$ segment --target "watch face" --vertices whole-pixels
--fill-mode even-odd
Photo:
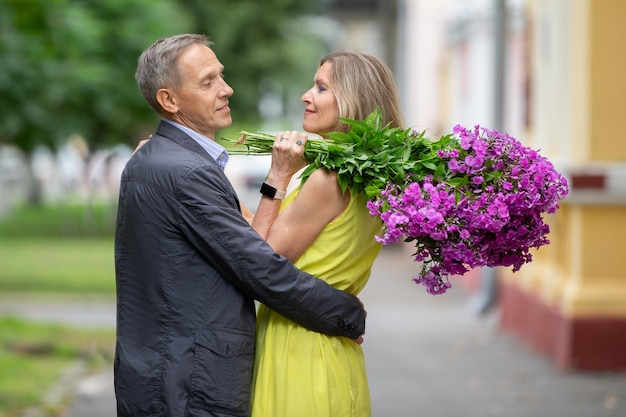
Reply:
[[[263,183],[261,187],[260,191],[262,194],[267,196],[271,198],[274,198],[276,194],[276,188],[275,188],[270,185],[266,183]]]

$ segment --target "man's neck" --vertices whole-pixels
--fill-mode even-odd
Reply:
[[[204,132],[189,124],[186,120],[182,120],[181,118],[176,115],[172,114],[168,114],[163,116],[166,119],[171,122],[173,122],[188,129],[192,130],[197,133],[211,140],[215,141],[215,132]]]

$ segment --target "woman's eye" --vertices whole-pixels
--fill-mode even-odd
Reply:
[[[318,86],[318,90],[319,92],[323,92],[327,90],[327,88],[323,86]]]

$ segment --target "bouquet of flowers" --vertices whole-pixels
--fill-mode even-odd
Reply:
[[[382,125],[380,111],[376,110],[363,121],[341,119],[351,127],[348,132],[330,132],[325,139],[308,139],[304,154],[310,164],[302,173],[303,181],[319,167],[337,171],[339,184],[344,192],[365,193],[370,214],[379,217],[384,225],[383,234],[375,238],[386,246],[400,241],[415,242],[414,260],[421,263],[420,272],[412,279],[432,294],[442,294],[451,287],[447,276],[462,275],[476,267],[512,266],[514,272],[533,259],[530,250],[548,244],[549,227],[543,220],[543,215],[554,213],[568,192],[567,181],[547,159],[509,135],[477,126],[470,129],[457,125],[452,133],[435,140],[428,138],[425,133]],[[228,151],[235,154],[271,154],[274,135],[262,132],[243,132],[237,144],[244,144],[246,149]]]

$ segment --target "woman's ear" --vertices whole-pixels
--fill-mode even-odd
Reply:
[[[168,113],[174,114],[178,112],[179,108],[178,107],[176,97],[169,89],[163,88],[158,90],[156,94],[156,98],[161,107]]]

